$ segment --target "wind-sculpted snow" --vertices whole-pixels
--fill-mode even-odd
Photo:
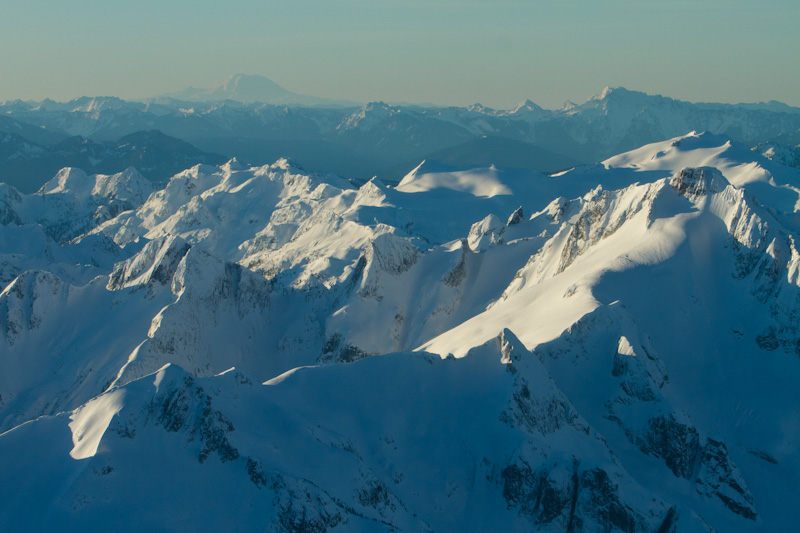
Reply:
[[[282,531],[376,530],[717,531],[789,530],[794,525],[790,510],[800,478],[800,401],[796,385],[800,372],[800,171],[776,164],[725,138],[692,133],[553,176],[490,167],[465,170],[424,162],[394,187],[375,178],[358,186],[336,176],[307,172],[290,159],[252,168],[233,160],[219,167],[199,165],[174,176],[163,189],[149,193],[133,171],[108,178],[65,169],[35,196],[0,188],[0,433],[0,529],[92,528],[231,528],[231,515],[242,528]]]

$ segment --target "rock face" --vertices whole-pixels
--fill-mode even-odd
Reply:
[[[724,443],[708,439],[707,443],[703,449],[700,464],[700,468],[696,482],[698,493],[710,497],[716,497],[731,511],[745,518],[755,521],[758,517],[754,504],[753,497],[750,493],[738,469],[730,460]]]
[[[649,523],[632,508],[620,501],[616,486],[604,470],[596,469],[580,471],[577,460],[571,472],[567,469],[547,472],[535,472],[527,465],[512,465],[503,470],[503,495],[510,507],[519,509],[520,514],[530,517],[537,528],[551,528],[566,531],[580,531],[587,527],[596,527],[604,531],[622,531],[626,532],[653,531],[658,524]],[[671,519],[668,511],[661,525],[669,527]]]
[[[728,185],[727,181],[719,172],[712,169],[702,168],[684,168],[675,176],[670,181],[670,185],[680,194],[684,196],[699,196],[708,195],[719,192],[720,189]]]
[[[798,235],[799,174],[717,136],[689,134],[551,177],[491,168],[458,170],[423,163],[395,188],[376,179],[357,186],[336,176],[307,172],[287,158],[259,168],[233,160],[219,167],[199,165],[178,174],[155,192],[132,171],[115,176],[93,176],[67,168],[35,195],[0,188],[0,470],[10,482],[0,484],[0,530],[186,528],[229,529],[232,515],[247,529],[339,531],[407,530],[412,531],[748,531],[792,529],[791,507],[798,475],[796,385],[800,370]],[[380,122],[380,108],[359,119]]]
[[[3,292],[4,297],[3,302],[4,306],[3,327],[6,342],[10,345],[14,344],[24,331],[34,331],[40,327],[53,304],[53,300],[62,298],[63,284],[59,278],[48,272],[27,271],[15,279]]]
[[[165,370],[162,374],[157,393],[144,410],[146,414],[144,423],[162,427],[168,432],[184,433],[189,444],[198,441],[192,447],[200,447],[197,458],[202,465],[213,452],[222,463],[239,459],[239,452],[229,443],[228,436],[235,428],[223,413],[213,409],[212,400],[201,387],[196,386],[194,379],[187,375],[175,377],[167,375],[163,377],[169,370]],[[115,428],[119,434],[135,436],[135,431],[130,428]]]

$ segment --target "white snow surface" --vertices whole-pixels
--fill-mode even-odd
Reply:
[[[308,173],[289,160],[250,169],[233,160],[219,167],[197,165],[173,177],[164,189],[152,192],[133,169],[114,176],[91,176],[66,168],[33,196],[0,189],[0,529],[220,529],[412,530],[775,531],[793,528],[791,510],[800,482],[800,394],[795,384],[800,376],[800,171],[779,165],[725,138],[694,132],[553,176],[494,168],[451,169],[424,162],[393,188],[375,179],[357,188],[338,176]]]
[[[125,391],[118,389],[93,399],[77,409],[70,417],[72,421],[69,425],[72,435],[74,446],[69,454],[74,459],[78,460],[93,457],[96,453],[103,437],[111,421],[123,407]]]
[[[493,167],[478,173],[466,171],[454,172],[430,172],[423,163],[402,179],[395,190],[408,193],[427,192],[437,189],[446,189],[459,192],[464,192],[479,197],[491,197],[501,195],[510,195],[514,193],[498,176],[498,171]]]

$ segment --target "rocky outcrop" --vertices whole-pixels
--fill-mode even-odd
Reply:
[[[577,458],[573,458],[571,463],[548,470],[536,470],[523,461],[507,466],[502,472],[503,496],[509,508],[517,510],[520,514],[529,518],[536,529],[556,530],[570,532],[587,530],[620,531],[628,533],[655,531],[653,518],[643,516],[621,499],[616,485],[607,472],[598,468],[582,469]],[[671,520],[667,511],[660,525],[666,523],[668,528]]]
[[[23,223],[17,211],[22,202],[22,198],[18,191],[13,187],[5,183],[0,183],[0,225],[4,226],[9,224],[20,225]]]
[[[749,520],[756,520],[758,516],[752,495],[749,491],[739,470],[732,462],[729,457],[726,445],[719,441],[708,439],[702,450],[699,470],[696,476],[696,489],[698,493],[707,497],[719,499],[728,510]]]
[[[13,346],[16,341],[23,333],[35,330],[40,327],[54,305],[58,300],[66,298],[67,286],[55,275],[46,271],[28,271],[19,276],[6,287],[0,294],[0,334],[9,345]]]
[[[556,273],[561,273],[573,263],[577,258],[601,240],[613,235],[619,228],[643,209],[649,206],[658,189],[656,186],[635,186],[619,191],[606,191],[598,187],[582,199],[574,201],[574,206],[560,206],[558,211],[552,215],[554,220],[568,208],[576,209],[578,213],[571,217],[565,229],[568,233],[561,249],[561,254]]]
[[[159,385],[154,396],[146,408],[144,424],[151,423],[162,427],[169,432],[181,432],[194,448],[199,448],[197,459],[202,465],[213,452],[222,463],[239,459],[239,451],[231,445],[228,436],[235,428],[229,419],[221,412],[213,408],[212,398],[198,385],[192,377],[179,370],[167,368],[161,370]]]
[[[602,428],[610,421],[621,429],[627,441],[635,446],[642,454],[657,458],[664,464],[666,474],[690,481],[695,485],[697,493],[722,504],[730,512],[754,521],[758,514],[752,497],[739,470],[731,459],[723,442],[704,436],[685,412],[675,408],[668,399],[670,383],[666,367],[647,338],[638,331],[632,318],[620,303],[611,306],[599,308],[581,319],[557,340],[537,348],[536,352],[548,367],[559,369],[569,364],[569,385],[559,382],[566,390],[567,396],[594,391],[590,400],[581,404],[586,408],[593,405],[605,405],[600,418],[588,418],[588,424]],[[599,377],[595,371],[604,367],[608,373],[606,378]],[[546,419],[539,413],[537,420]]]
[[[696,197],[710,195],[718,192],[729,185],[727,181],[718,170],[710,168],[684,168],[677,174],[671,178],[670,185],[680,194],[684,196],[692,196]]]
[[[166,286],[170,284],[177,270],[178,266],[191,247],[184,240],[177,237],[166,237],[148,242],[141,251],[131,258],[116,265],[109,276],[107,286],[108,290],[119,290],[130,287],[139,286]]]

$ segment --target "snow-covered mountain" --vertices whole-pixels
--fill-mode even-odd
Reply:
[[[800,145],[794,146],[788,146],[773,142],[761,143],[752,148],[765,157],[780,164],[796,168],[800,168]]]
[[[375,178],[359,187],[335,175],[308,172],[289,159],[254,168],[232,160],[221,166],[197,165],[176,175],[159,191],[132,169],[109,177],[65,168],[35,195],[0,188],[0,285],[0,528],[9,529],[253,528],[283,530],[789,531],[800,477],[799,310],[800,171],[779,164],[724,136],[690,133],[551,176],[491,167],[462,169],[425,161],[392,187]]]
[[[545,110],[528,100],[509,110],[495,110],[479,105],[456,107],[393,105],[379,102],[341,107],[317,107],[311,103],[300,105],[251,95],[278,91],[269,80],[238,75],[214,90],[202,91],[211,101],[188,101],[165,98],[142,102],[127,102],[109,97],[81,98],[68,102],[0,102],[0,131],[15,134],[34,144],[48,146],[73,135],[99,142],[115,142],[135,132],[156,130],[189,143],[207,152],[233,157],[252,165],[264,165],[285,156],[302,161],[306,168],[366,180],[376,175],[387,183],[396,183],[422,160],[438,160],[458,167],[494,165],[550,173],[564,170],[578,164],[598,161],[649,143],[679,136],[691,130],[722,134],[752,147],[766,142],[789,147],[800,144],[800,110],[777,103],[737,105],[719,104],[696,104],[619,88],[608,88],[581,105],[571,104],[557,110]],[[56,169],[38,169],[30,178],[49,176]],[[0,168],[16,163],[0,152]],[[125,169],[121,168],[97,168],[97,172],[114,173]]]
[[[156,131],[140,131],[122,137],[115,142],[97,142],[79,136],[66,138],[53,145],[36,144],[17,134],[0,132],[0,180],[26,193],[34,192],[42,186],[42,177],[51,175],[66,166],[83,168],[96,173],[114,174],[133,166],[152,181],[163,182],[177,172],[197,163],[219,164],[225,161],[225,157],[218,154],[205,152],[185,142]]]
[[[182,91],[159,96],[154,98],[154,102],[162,102],[172,100],[191,102],[219,102],[230,100],[247,103],[253,103],[257,102],[278,105],[306,106],[350,107],[360,105],[351,101],[337,100],[298,94],[285,89],[273,81],[263,76],[250,74],[235,74],[222,83],[208,89],[188,88]]]
[[[795,108],[767,105],[694,104],[656,95],[651,95],[622,88],[606,88],[598,95],[590,99],[584,104],[563,109],[560,118],[556,122],[578,145],[584,160],[592,161],[645,144],[682,134],[689,130],[705,131],[726,135],[738,141],[752,144],[777,138],[789,132],[798,132],[800,116]]]

